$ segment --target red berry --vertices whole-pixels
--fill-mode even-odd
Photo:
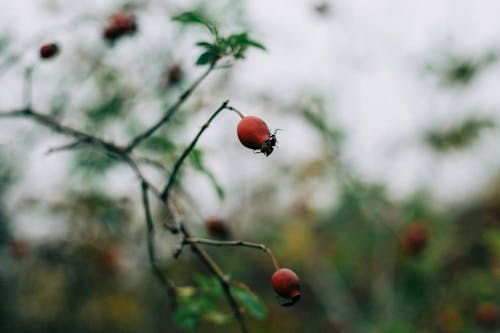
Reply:
[[[420,255],[425,248],[429,237],[429,232],[428,228],[424,223],[416,222],[410,226],[402,236],[400,245],[403,252],[408,255],[416,256]]]
[[[238,137],[241,143],[246,147],[252,149],[260,149],[265,141],[270,138],[270,131],[266,123],[261,119],[257,117],[253,116],[247,116],[241,119],[237,127],[237,131]]]
[[[10,253],[12,257],[13,258],[17,261],[20,261],[26,257],[26,256],[29,252],[29,246],[27,242],[25,240],[21,239],[13,239],[10,243]]]
[[[108,20],[108,24],[104,27],[103,32],[103,36],[106,40],[113,41],[127,34],[132,34],[137,31],[137,27],[135,19],[132,15],[126,12],[119,12],[112,15]]]
[[[492,303],[484,302],[479,305],[476,309],[476,321],[481,327],[489,329],[494,329],[500,325],[500,311],[496,305]]]
[[[58,54],[59,50],[59,48],[57,44],[53,43],[49,43],[41,46],[39,51],[41,59],[48,59],[53,57]]]
[[[230,232],[229,228],[227,224],[224,220],[217,218],[210,218],[205,221],[205,227],[209,235],[216,238],[226,239],[230,238]]]
[[[285,305],[290,305],[296,302],[300,299],[300,284],[298,276],[291,270],[286,268],[281,268],[276,271],[273,275],[271,280],[274,291],[279,295],[284,298],[290,299],[293,303]]]

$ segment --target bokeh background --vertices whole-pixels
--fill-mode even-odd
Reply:
[[[496,1],[423,0],[413,3],[394,0],[372,1],[261,1],[107,1],[17,0],[0,4],[0,111],[22,108],[26,69],[33,68],[32,106],[67,123],[121,144],[157,119],[204,69],[194,64],[201,51],[194,43],[208,38],[205,30],[172,22],[171,17],[185,10],[199,10],[211,17],[225,34],[247,31],[268,50],[250,49],[245,59],[209,75],[171,122],[138,148],[138,156],[156,159],[165,169],[143,165],[150,180],[162,187],[173,164],[207,118],[225,99],[245,114],[262,117],[277,132],[278,148],[267,158],[241,146],[236,135],[237,115],[224,111],[201,137],[195,154],[199,157],[184,166],[175,201],[196,235],[211,238],[204,222],[211,217],[223,220],[233,238],[267,244],[283,266],[292,268],[301,277],[302,299],[292,307],[281,307],[269,283],[274,268],[266,254],[249,248],[206,248],[230,277],[248,285],[258,297],[241,296],[251,332],[499,332],[500,316],[500,156],[499,148],[500,92],[500,4]],[[178,285],[184,303],[175,315],[149,268],[139,186],[133,173],[113,158],[91,148],[48,154],[47,150],[69,140],[28,120],[1,118],[0,127],[0,332],[235,332],[239,329],[213,278],[187,249],[177,260],[171,258],[181,238],[159,229],[157,244],[161,267]],[[103,29],[110,15],[122,9],[135,15],[138,31],[111,44],[103,39]],[[41,62],[37,51],[41,44],[56,41],[62,49],[58,57]],[[153,210],[158,221],[167,218],[159,205]]]

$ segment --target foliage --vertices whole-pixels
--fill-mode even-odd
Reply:
[[[428,145],[437,151],[444,152],[454,149],[462,149],[468,147],[478,140],[479,135],[486,129],[490,129],[495,127],[495,124],[493,120],[485,118],[468,118],[450,128],[442,130],[440,129],[429,130],[425,135],[425,140]]]
[[[235,34],[232,34],[226,37],[221,37],[216,24],[201,13],[188,11],[173,17],[173,20],[186,25],[201,25],[208,29],[213,39],[211,42],[203,41],[197,42],[196,45],[204,49],[203,53],[198,58],[196,62],[197,65],[213,65],[223,57],[232,57],[235,59],[241,59],[245,58],[246,51],[250,48],[255,48],[265,50],[265,47],[260,43],[250,38],[247,32]]]

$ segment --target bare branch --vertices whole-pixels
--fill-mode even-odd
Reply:
[[[144,182],[141,183],[143,206],[144,206],[147,229],[147,234],[148,254],[150,263],[153,273],[165,289],[170,301],[172,309],[175,310],[177,307],[177,296],[175,286],[171,280],[164,276],[157,263],[155,248],[155,231],[148,196],[148,185]]]
[[[89,141],[84,139],[80,139],[73,142],[59,146],[48,149],[46,153],[47,155],[52,153],[59,152],[66,150],[69,150],[77,148],[79,146],[88,142]]]
[[[275,257],[272,252],[268,247],[263,244],[244,241],[240,240],[226,241],[215,240],[211,239],[197,238],[192,237],[190,238],[186,238],[183,240],[183,244],[194,244],[192,243],[207,245],[212,246],[225,247],[229,246],[246,247],[252,248],[259,249],[265,252],[270,256],[274,267],[277,271],[279,269],[279,265]]]
[[[210,73],[214,68],[214,64],[212,64],[198,79],[193,82],[185,92],[181,94],[175,104],[172,105],[166,112],[163,117],[150,127],[143,132],[134,137],[131,141],[126,147],[126,151],[130,152],[138,145],[144,140],[151,136],[151,135],[163,125],[169,121],[170,119],[185,101],[192,93],[197,87]]]
[[[184,151],[180,157],[176,162],[173,168],[172,172],[166,185],[160,197],[166,202],[168,202],[169,193],[173,186],[175,181],[176,176],[182,164],[189,154],[193,149],[204,131],[208,128],[210,124],[221,111],[226,108],[229,101],[225,100],[221,105],[211,116],[205,124],[201,128],[191,143]]]

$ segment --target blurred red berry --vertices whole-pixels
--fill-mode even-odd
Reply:
[[[130,34],[134,34],[137,30],[137,25],[134,16],[126,12],[119,12],[112,15],[108,20],[107,24],[103,30],[103,36],[106,40],[110,41],[114,41],[119,38],[125,35]]]
[[[478,325],[486,329],[494,329],[500,326],[500,311],[496,305],[492,303],[487,302],[483,302],[477,306],[476,311],[476,321]]]
[[[12,239],[10,243],[10,253],[13,259],[17,260],[15,261],[20,261],[26,257],[26,256],[29,252],[29,245],[27,241],[20,239]]]
[[[403,235],[400,243],[402,251],[406,254],[412,256],[417,256],[421,254],[425,248],[427,244],[429,236],[429,231],[427,225],[419,222],[415,222],[409,227]]]
[[[177,64],[175,64],[167,68],[167,75],[168,85],[174,85],[178,83],[182,80],[183,76],[183,71],[181,66]]]
[[[59,48],[57,44],[55,43],[49,43],[41,46],[39,51],[41,59],[48,59],[53,57],[59,53]]]
[[[229,228],[227,224],[224,220],[217,218],[210,218],[205,221],[205,227],[208,234],[213,237],[222,239],[226,239],[230,238],[230,232]]]
[[[291,270],[287,268],[281,268],[276,271],[272,276],[271,280],[274,291],[280,296],[287,299],[291,299],[291,303],[288,303],[284,305],[291,305],[297,302],[300,298],[300,282],[298,276]]]

